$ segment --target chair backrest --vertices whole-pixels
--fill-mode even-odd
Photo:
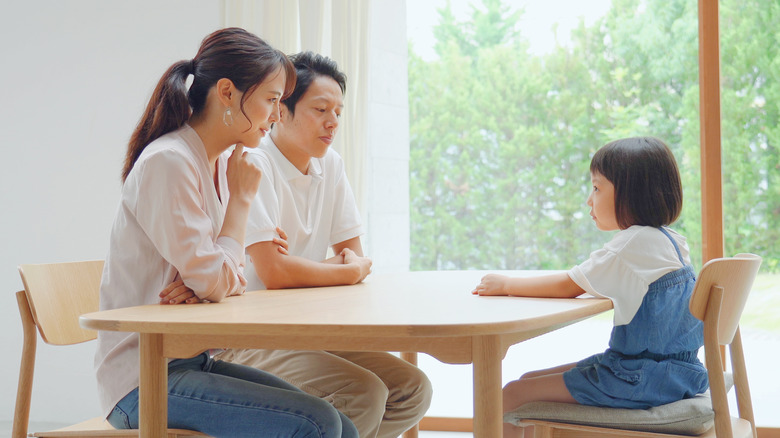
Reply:
[[[718,319],[718,342],[722,345],[730,344],[738,327],[739,321],[755,278],[762,261],[761,257],[754,254],[738,254],[734,257],[714,259],[706,263],[702,268],[697,279],[695,288],[690,301],[690,311],[697,319],[704,320],[711,291],[713,287],[721,287],[723,291],[723,300],[720,315]]]
[[[25,288],[25,292],[34,321],[43,340],[48,344],[61,345],[71,345],[95,339],[97,332],[79,327],[78,319],[81,314],[99,311],[99,291],[104,261],[90,261],[63,263],[19,265],[19,271]]]
[[[761,263],[761,257],[753,254],[738,254],[734,257],[711,260],[703,266],[696,283],[690,304],[691,313],[704,322],[704,337],[705,363],[708,370],[712,406],[715,413],[715,432],[717,437],[735,437],[736,428],[740,429],[736,436],[756,436],[755,423],[741,338],[739,331],[739,320]],[[722,355],[723,345],[729,346],[739,416],[743,421],[734,421],[730,415],[724,376],[724,359]]]

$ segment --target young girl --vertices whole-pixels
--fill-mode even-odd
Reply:
[[[682,205],[682,191],[679,173],[673,154],[663,142],[655,138],[641,137],[617,140],[602,147],[593,157],[590,168],[593,190],[587,200],[595,225],[603,231],[620,230],[603,248],[592,253],[589,259],[565,273],[529,278],[511,278],[493,274],[485,276],[473,294],[556,297],[575,297],[584,293],[611,299],[614,307],[614,326],[607,351],[575,363],[529,373],[506,385],[503,391],[503,411],[508,412],[529,401],[551,401],[623,408],[646,408],[676,401],[702,392],[708,388],[707,371],[696,356],[703,343],[703,324],[689,313],[688,305],[695,279],[685,238],[666,227],[678,218]],[[522,430],[505,423],[504,436],[522,436]]]
[[[227,296],[244,293],[244,236],[249,206],[259,186],[261,171],[246,159],[243,147],[256,147],[273,122],[279,121],[279,103],[294,87],[295,71],[287,57],[257,37],[239,28],[218,30],[204,39],[195,58],[173,64],[160,80],[142,118],[130,140],[123,172],[122,198],[112,230],[100,291],[100,310],[147,304],[174,304],[221,300]],[[327,402],[303,392],[268,373],[248,367],[212,360],[206,352],[193,358],[170,361],[168,369],[168,425],[222,437],[285,436],[326,437],[358,437],[352,423]],[[99,332],[95,362],[101,403],[108,421],[118,429],[138,428],[139,340],[137,333]],[[194,76],[189,91],[185,86],[188,75]],[[237,146],[229,158],[224,154],[231,145]]]

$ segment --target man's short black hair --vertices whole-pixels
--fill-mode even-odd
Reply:
[[[297,75],[297,80],[295,88],[291,95],[282,101],[293,116],[294,114],[296,105],[299,100],[306,92],[313,81],[318,77],[323,76],[332,78],[338,83],[343,94],[346,89],[346,75],[338,69],[337,63],[330,58],[310,51],[306,51],[289,56],[295,68]]]

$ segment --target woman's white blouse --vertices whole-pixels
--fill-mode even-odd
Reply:
[[[159,292],[178,277],[203,300],[219,301],[225,296],[244,293],[246,283],[243,275],[244,251],[240,243],[229,237],[219,237],[229,196],[226,175],[227,153],[217,159],[216,181],[210,170],[204,145],[195,131],[187,125],[163,136],[148,145],[136,162],[123,185],[121,199],[111,233],[109,250],[104,268],[100,292],[100,310],[159,303]],[[107,415],[115,404],[139,384],[138,334],[102,331],[98,333],[98,344],[95,361],[100,399],[103,411]]]

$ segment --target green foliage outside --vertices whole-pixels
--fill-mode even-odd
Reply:
[[[689,0],[613,0],[611,10],[592,26],[580,25],[573,34],[571,47],[557,46],[549,55],[532,55],[516,24],[523,11],[513,11],[499,0],[473,2],[471,19],[458,23],[449,6],[440,10],[440,21],[435,29],[437,61],[424,61],[409,47],[411,240],[412,270],[461,269],[568,269],[611,238],[595,228],[584,205],[590,189],[589,160],[597,148],[612,140],[626,136],[653,135],[667,142],[676,155],[683,177],[685,205],[682,217],[672,226],[688,238],[697,270],[701,265],[701,223],[697,3]],[[723,192],[725,223],[725,255],[751,251],[764,257],[763,272],[780,272],[780,127],[778,121],[780,102],[780,0],[720,0]]]
[[[777,312],[780,307],[780,296],[777,292],[780,285],[780,274],[759,273],[753,285],[750,296],[743,312],[741,323],[744,327],[748,327],[759,330],[766,334],[773,333],[775,337],[780,336],[780,319],[777,315]]]

